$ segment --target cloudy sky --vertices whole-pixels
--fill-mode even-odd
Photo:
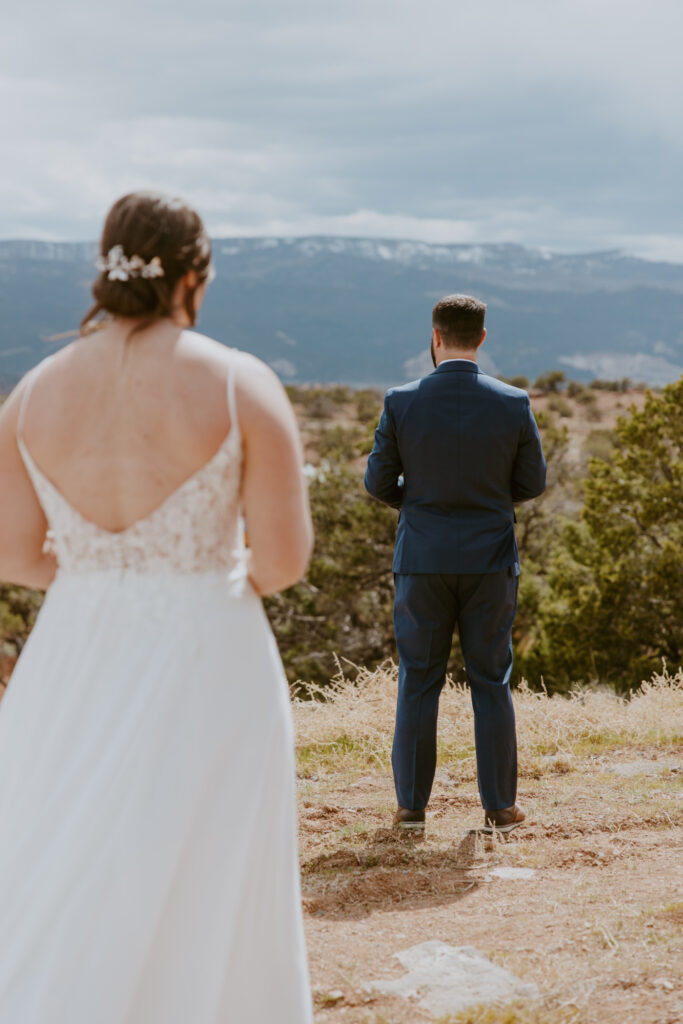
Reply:
[[[512,241],[564,252],[618,248],[649,257],[682,260],[683,101],[683,4],[678,0],[358,0],[209,0],[94,3],[90,0],[28,0],[3,9],[0,42],[0,238],[84,239],[97,237],[106,208],[118,195],[133,188],[153,187],[183,195],[197,206],[215,236],[314,233],[418,238],[430,241]]]

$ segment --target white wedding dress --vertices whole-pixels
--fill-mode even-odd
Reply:
[[[297,849],[293,733],[287,686],[279,655],[260,600],[246,578],[239,498],[242,449],[231,380],[227,383],[232,429],[214,456],[149,515],[121,533],[105,531],[82,517],[37,467],[20,434],[24,413],[39,366],[31,375],[19,421],[18,444],[50,526],[47,538],[60,564],[0,706],[0,1021],[4,1024],[308,1024],[312,1015],[302,920]]]

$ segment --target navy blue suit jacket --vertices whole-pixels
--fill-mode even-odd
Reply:
[[[458,360],[442,363],[428,377],[388,390],[365,475],[365,487],[372,496],[400,510],[393,562],[394,573],[491,573],[518,563],[513,504],[536,497],[545,490],[546,466],[538,431],[527,393],[483,373],[473,361]]]

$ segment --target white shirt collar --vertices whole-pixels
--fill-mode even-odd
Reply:
[[[478,366],[477,361],[473,360],[462,357],[454,357],[441,360],[439,366],[443,365],[449,362],[465,362],[473,364],[474,366]]]

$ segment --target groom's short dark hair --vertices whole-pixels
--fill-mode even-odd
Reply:
[[[441,299],[434,307],[432,313],[432,325],[440,332],[445,347],[459,347],[465,349],[476,349],[482,337],[486,310],[486,305],[472,296],[457,294],[452,294]]]

